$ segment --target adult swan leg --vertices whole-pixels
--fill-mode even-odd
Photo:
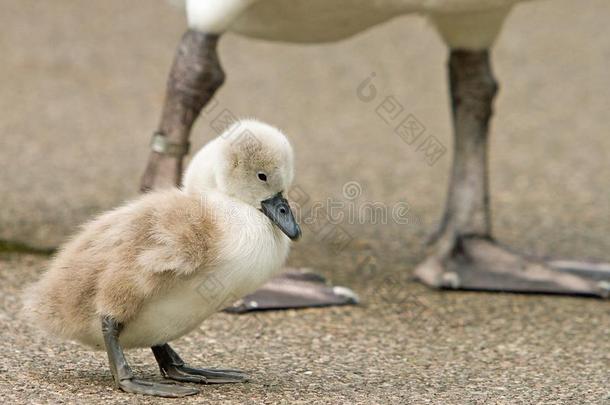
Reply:
[[[192,0],[187,2],[189,28],[182,37],[169,75],[164,106],[158,130],[153,134],[152,149],[147,166],[141,181],[141,191],[171,187],[181,184],[183,157],[188,153],[191,128],[200,113],[224,82],[225,75],[221,66],[217,51],[218,42],[223,33],[234,19],[256,0]],[[357,302],[357,296],[348,289],[328,286],[323,278],[295,270],[291,270],[273,279],[262,288],[227,310],[231,312],[246,312],[251,310],[297,308],[303,307],[352,304]]]
[[[445,212],[440,228],[431,243],[429,255],[416,269],[416,277],[427,285],[444,288],[497,291],[530,292],[587,295],[607,297],[610,290],[610,265],[573,262],[545,262],[531,258],[525,258],[499,245],[492,237],[490,219],[488,169],[488,128],[492,110],[492,104],[497,88],[491,69],[488,50],[474,50],[452,49],[449,58],[449,77],[454,130],[454,149],[453,164]]]
[[[202,108],[207,104],[224,81],[225,76],[217,54],[218,34],[209,34],[190,29],[185,32],[179,46],[168,78],[166,95],[159,129],[154,133],[151,145],[152,149],[146,169],[141,182],[141,191],[177,186],[181,183],[183,157],[188,153],[190,132],[193,125]]]

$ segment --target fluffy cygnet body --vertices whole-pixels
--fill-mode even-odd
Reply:
[[[196,155],[187,170],[184,188],[150,193],[112,211],[103,214],[83,227],[82,231],[63,247],[41,280],[27,291],[25,309],[35,323],[55,335],[76,340],[97,349],[107,349],[117,385],[126,391],[166,396],[180,396],[195,393],[192,389],[135,381],[129,369],[126,374],[116,370],[121,347],[152,347],[166,378],[169,373],[165,369],[184,364],[167,344],[197,327],[208,316],[260,286],[280,269],[287,256],[291,239],[299,238],[300,230],[281,192],[289,187],[293,177],[293,154],[289,142],[279,130],[254,120],[237,122],[225,133],[208,144]],[[246,376],[236,371],[198,370],[204,373],[194,374],[203,382],[232,382],[244,380]],[[192,379],[174,378],[185,382]]]

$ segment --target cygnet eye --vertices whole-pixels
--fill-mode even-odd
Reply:
[[[258,175],[258,179],[264,182],[268,181],[267,180],[267,176],[266,174],[262,172],[258,172],[257,177]]]

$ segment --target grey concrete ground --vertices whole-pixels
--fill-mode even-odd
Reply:
[[[367,306],[271,313],[239,317],[219,314],[202,325],[201,330],[175,343],[178,350],[194,364],[241,367],[254,374],[251,384],[208,387],[190,402],[265,403],[610,403],[610,308],[607,302],[582,298],[433,292],[409,281],[414,264],[423,257],[422,242],[441,214],[450,159],[449,152],[430,166],[421,151],[404,143],[374,111],[384,97],[393,96],[448,149],[451,145],[444,65],[447,51],[424,19],[413,16],[400,18],[341,43],[315,46],[271,44],[230,35],[222,40],[220,52],[229,79],[218,95],[218,105],[200,120],[193,138],[196,147],[214,136],[212,122],[224,108],[237,115],[254,116],[282,127],[291,137],[297,153],[297,184],[310,198],[308,205],[328,198],[358,207],[373,201],[389,207],[408,206],[408,224],[341,223],[353,241],[338,253],[310,228],[289,258],[292,265],[315,267],[335,281],[355,287]],[[43,248],[55,246],[81,221],[134,195],[147,154],[146,143],[157,122],[169,64],[184,24],[182,12],[163,1],[1,1],[0,126],[0,238]],[[511,16],[493,53],[496,72],[502,86],[492,130],[492,201],[495,232],[500,240],[530,254],[610,260],[609,124],[610,4],[604,0],[581,2],[558,0],[520,5]],[[0,396],[10,403],[131,402],[135,398],[113,390],[103,353],[89,353],[73,343],[54,342],[38,335],[18,317],[18,291],[43,271],[48,258],[11,252],[0,257],[0,318],[4,352],[0,366]],[[129,354],[138,374],[159,379],[152,356],[143,350]],[[356,88],[374,71],[378,98],[368,104],[357,97]],[[357,181],[360,193],[353,201],[343,196],[344,183]],[[168,402],[140,397],[141,402]]]
[[[609,315],[608,304],[589,299],[467,293],[437,293],[406,282],[397,290],[383,289],[381,283],[367,287],[356,283],[357,288],[368,302],[367,306],[280,312],[238,316],[219,314],[205,322],[200,330],[176,342],[175,348],[193,364],[242,368],[252,373],[253,379],[249,384],[225,386],[204,386],[200,395],[176,402],[255,404],[269,403],[350,404],[492,403],[515,404],[550,403],[609,403]],[[8,403],[130,403],[135,397],[113,390],[104,352],[87,352],[77,344],[57,342],[33,334],[30,326],[17,319],[18,301],[14,295],[24,282],[33,280],[45,265],[46,260],[30,256],[12,256],[0,262],[0,279],[2,287],[3,359],[0,371],[0,392]],[[160,380],[152,354],[147,349],[129,352],[135,372],[150,379]],[[136,401],[144,403],[167,403],[173,401],[138,397]]]

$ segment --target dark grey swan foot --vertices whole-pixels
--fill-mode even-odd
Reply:
[[[102,331],[111,370],[116,387],[126,392],[131,393],[172,398],[179,398],[199,393],[198,389],[190,387],[185,387],[174,385],[151,382],[135,378],[124,355],[123,351],[119,343],[119,336],[122,329],[123,325],[108,317],[102,317]]]
[[[329,285],[325,278],[306,269],[285,269],[288,270],[270,280],[258,290],[246,296],[223,311],[233,313],[244,313],[249,311],[317,307],[359,304],[359,299],[353,291],[345,287]]]
[[[523,257],[501,246],[490,238],[461,236],[454,243],[441,247],[443,243],[437,243],[433,249],[433,253],[416,268],[415,275],[420,281],[429,286],[438,288],[525,293],[542,293],[591,296],[607,298],[610,294],[610,265],[567,261],[555,261],[547,262]]]
[[[185,382],[207,384],[216,384],[241,383],[249,381],[248,375],[240,370],[232,369],[199,369],[186,366],[184,362],[174,350],[167,344],[150,347],[159,365],[162,375],[166,378],[178,381]]]

